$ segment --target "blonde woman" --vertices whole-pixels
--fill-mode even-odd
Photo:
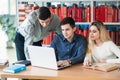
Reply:
[[[85,57],[83,65],[86,66],[90,65],[94,62],[99,62],[114,63],[120,63],[120,48],[119,50],[118,46],[116,46],[110,38],[110,37],[107,32],[106,29],[106,28],[102,22],[100,21],[94,21],[96,22],[92,22],[89,28],[89,36],[88,47],[86,57]]]

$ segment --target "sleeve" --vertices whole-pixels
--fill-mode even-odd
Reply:
[[[120,48],[119,50],[118,46],[116,46],[111,40],[109,47],[110,47],[110,51],[115,55],[116,55],[117,58],[115,59],[109,59],[105,62],[112,63],[120,63]]]
[[[60,25],[56,27],[55,31],[57,34],[61,34],[62,33],[61,30]]]
[[[71,63],[73,64],[82,63],[84,60],[86,52],[87,46],[87,41],[84,37],[84,40],[83,38],[79,44],[78,48],[74,55],[70,58]]]
[[[29,15],[27,19],[26,20],[26,24],[25,31],[26,35],[23,37],[25,37],[24,50],[26,58],[27,59],[29,59],[29,56],[27,47],[28,45],[32,45],[33,43],[34,29],[34,23],[32,22],[33,20],[33,18]]]
[[[27,49],[28,45],[32,45],[33,43],[33,37],[29,35],[25,37],[24,50],[25,55],[27,60],[31,57],[29,57],[28,49],[28,47]]]
[[[86,53],[86,55],[84,61],[89,60],[91,63],[92,61],[92,57],[91,53]]]
[[[55,31],[55,33],[60,34],[62,33],[60,25],[60,20],[58,16],[56,14],[55,18],[56,17],[54,26],[56,26]]]

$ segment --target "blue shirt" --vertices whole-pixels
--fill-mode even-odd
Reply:
[[[66,40],[62,34],[58,35],[53,39],[53,40],[50,46],[54,48],[55,50],[56,56],[58,61],[61,60],[71,60],[71,62],[72,64],[81,63],[84,61],[86,51],[87,47],[87,42],[86,38],[80,35],[76,34],[74,34],[73,40],[70,42],[67,41],[67,38]]]

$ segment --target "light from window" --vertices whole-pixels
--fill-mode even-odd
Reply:
[[[8,0],[1,0],[0,3],[0,15],[3,14],[8,14]]]

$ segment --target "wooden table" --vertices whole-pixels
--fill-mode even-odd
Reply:
[[[61,70],[53,70],[42,68],[30,66],[28,66],[26,71],[23,71],[19,73],[14,74],[2,72],[1,73],[0,72],[1,76],[2,79],[7,78],[19,78],[34,79],[40,79],[55,80],[120,80],[120,71],[117,70],[109,72],[105,72],[99,71],[88,69],[83,68],[81,64],[77,64],[79,65],[74,65],[68,68]]]

